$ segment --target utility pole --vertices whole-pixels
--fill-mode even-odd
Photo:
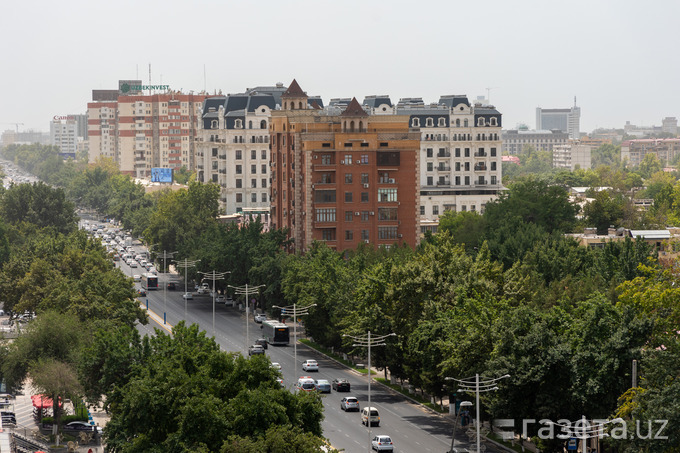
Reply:
[[[249,341],[249,308],[250,304],[249,295],[252,294],[258,293],[260,288],[264,287],[267,285],[250,286],[246,284],[242,286],[238,286],[227,285],[235,290],[235,294],[245,295],[246,299],[246,308],[245,312],[246,325],[245,348],[246,353],[247,353]]]
[[[206,278],[212,279],[213,283],[212,292],[212,323],[213,337],[215,337],[215,280],[222,280],[226,274],[231,274],[231,272],[229,271],[218,273],[214,270],[208,273],[199,271],[199,273],[206,276]]]
[[[189,260],[186,258],[178,262],[177,261],[177,266],[183,268],[185,275],[185,291],[183,296],[184,302],[185,308],[184,312],[184,316],[185,322],[187,319],[187,300],[185,296],[187,293],[187,276],[189,267],[194,267],[196,263],[201,260]]]

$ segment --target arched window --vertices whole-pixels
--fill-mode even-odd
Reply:
[[[477,126],[485,126],[485,119],[483,117],[479,117],[478,120]]]
[[[250,126],[247,128],[251,129],[253,128],[253,126],[252,121],[249,121],[248,125]]]
[[[216,120],[212,120],[211,123],[211,129],[217,129],[218,127],[218,121]]]
[[[295,106],[293,102],[291,102],[290,109],[293,110],[295,109]]]
[[[440,117],[438,120],[438,127],[445,127],[446,124],[445,119],[446,118]]]
[[[262,120],[260,123],[260,129],[265,129],[267,128],[267,124],[265,120]]]
[[[355,125],[353,120],[351,121],[350,122],[350,130],[348,131],[353,132],[354,132]]]
[[[463,126],[464,127],[468,127],[469,123],[468,125],[468,119],[464,119]]]
[[[496,117],[492,117],[491,119],[490,117],[490,125],[493,126],[497,126],[497,121]]]
[[[242,121],[241,119],[237,119],[236,118],[234,127],[238,129],[242,128]]]
[[[299,110],[303,109],[302,102],[300,101],[298,105],[298,109],[301,109]]]
[[[433,127],[433,119],[431,118],[427,118],[426,121],[426,127]]]
[[[413,118],[412,121],[412,127],[420,127],[420,123],[419,118]]]
[[[361,121],[359,121],[359,130],[360,132],[363,131],[363,122]]]

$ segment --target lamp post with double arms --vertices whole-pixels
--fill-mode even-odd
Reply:
[[[194,266],[199,260],[189,260],[186,258],[176,263],[178,264],[176,265],[184,269],[185,277],[185,290],[184,294],[187,295],[187,282],[188,268]],[[184,316],[185,322],[187,319],[187,298],[183,296],[184,300]],[[167,287],[167,282],[166,285]]]
[[[213,338],[215,335],[215,281],[218,280],[224,279],[224,275],[232,273],[230,271],[222,272],[217,272],[214,270],[210,272],[197,272],[206,276],[203,278],[211,279],[213,283],[212,290],[212,328]]]
[[[351,338],[355,343],[351,346],[358,347],[367,347],[368,361],[368,419],[367,419],[369,446],[368,451],[372,452],[371,433],[371,346],[386,346],[385,340],[389,337],[396,336],[396,333],[392,333],[384,335],[375,336],[371,337],[371,331],[369,330],[365,336],[361,336],[343,335],[343,337]]]
[[[267,285],[250,286],[246,284],[242,286],[236,286],[228,285],[229,288],[233,288],[235,290],[235,294],[245,295],[246,301],[246,325],[245,348],[245,352],[248,353],[249,339],[249,322],[248,318],[250,301],[249,300],[249,295],[252,294],[258,293],[260,289]]]
[[[308,315],[311,308],[317,306],[317,304],[312,304],[299,307],[295,304],[285,307],[274,305],[271,307],[281,309],[282,316],[289,316],[293,318],[294,336],[294,369],[297,369],[297,329],[298,317],[301,316]]]
[[[458,389],[462,391],[475,393],[476,403],[476,435],[477,439],[476,444],[476,452],[480,453],[480,444],[481,440],[480,425],[480,393],[498,390],[497,384],[500,380],[511,377],[507,374],[497,378],[484,378],[480,379],[479,373],[473,378],[458,379],[454,378],[446,377],[445,380],[452,380],[458,383]]]

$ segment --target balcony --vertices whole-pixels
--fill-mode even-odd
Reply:
[[[439,171],[451,171],[451,169],[450,165],[443,165],[441,164],[435,168]]]
[[[485,186],[489,185],[489,184],[488,180],[480,180],[475,182],[475,186]]]
[[[382,184],[394,184],[396,183],[394,178],[382,178],[382,176],[379,180],[379,183]]]
[[[452,157],[450,151],[440,151],[437,153],[437,157],[440,158]]]
[[[450,186],[451,184],[451,182],[446,180],[439,180],[441,181],[437,181],[436,185],[439,186]]]
[[[488,167],[486,165],[480,164],[474,166],[474,171],[487,171]]]
[[[314,164],[313,167],[313,171],[334,171],[336,170],[335,165],[335,163],[330,163],[326,164]]]
[[[487,157],[489,155],[484,151],[478,151],[474,153],[474,157],[479,158],[483,157]]]

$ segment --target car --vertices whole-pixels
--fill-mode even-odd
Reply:
[[[128,262],[130,268],[136,268],[138,267],[137,263],[133,260],[130,260],[129,263]]]
[[[357,398],[349,396],[350,397],[345,397],[341,399],[340,406],[341,410],[348,411],[358,411],[360,410],[359,406],[359,402]]]
[[[317,371],[318,373],[319,369],[318,364],[316,360],[306,360],[302,365],[302,369],[305,371]]]
[[[177,283],[175,282],[168,282],[167,285],[167,289],[170,290],[176,290],[177,288]]]
[[[370,426],[379,426],[380,422],[379,412],[378,412],[377,408],[373,407],[364,407],[361,411],[361,421],[363,425]]]
[[[225,303],[226,301],[226,297],[223,295],[218,295],[217,297],[216,295],[215,302],[218,303]]]
[[[90,423],[82,421],[74,421],[64,425],[64,428],[73,430],[82,431],[96,431],[101,434],[102,428],[98,426],[92,425]]]
[[[319,379],[315,381],[316,390],[320,392],[321,393],[331,393],[331,386],[329,381],[324,379]]]
[[[262,323],[262,322],[267,320],[266,315],[262,313],[259,313],[254,316],[254,321],[257,323]]]
[[[140,282],[141,280],[141,276],[137,274],[133,275],[133,281],[136,282]]]
[[[262,346],[264,349],[268,349],[268,344],[265,338],[260,338],[256,340],[255,339],[255,344],[258,345]]]
[[[249,357],[250,356],[255,355],[264,354],[265,352],[264,348],[260,345],[256,344],[255,345],[251,345],[248,350]]]
[[[189,300],[193,299],[193,294],[188,292],[186,293],[184,293],[183,296],[184,299]]]
[[[301,376],[298,380],[295,387],[297,391],[314,391],[316,388],[314,380],[309,376]]]
[[[146,290],[142,288],[141,288],[137,290],[137,297],[143,297],[147,295]]]
[[[206,287],[199,287],[196,291],[197,294],[200,295],[205,295],[210,294],[210,289]]]
[[[332,389],[338,392],[349,392],[351,387],[349,381],[343,378],[335,378],[332,382]]]
[[[282,369],[282,366],[277,362],[272,362],[271,365],[271,367],[279,371],[283,370]]]
[[[284,383],[283,378],[276,378],[277,382],[279,383],[282,388],[285,387]]]
[[[378,451],[393,451],[394,449],[393,443],[390,437],[386,435],[379,435],[372,438],[372,449]]]

